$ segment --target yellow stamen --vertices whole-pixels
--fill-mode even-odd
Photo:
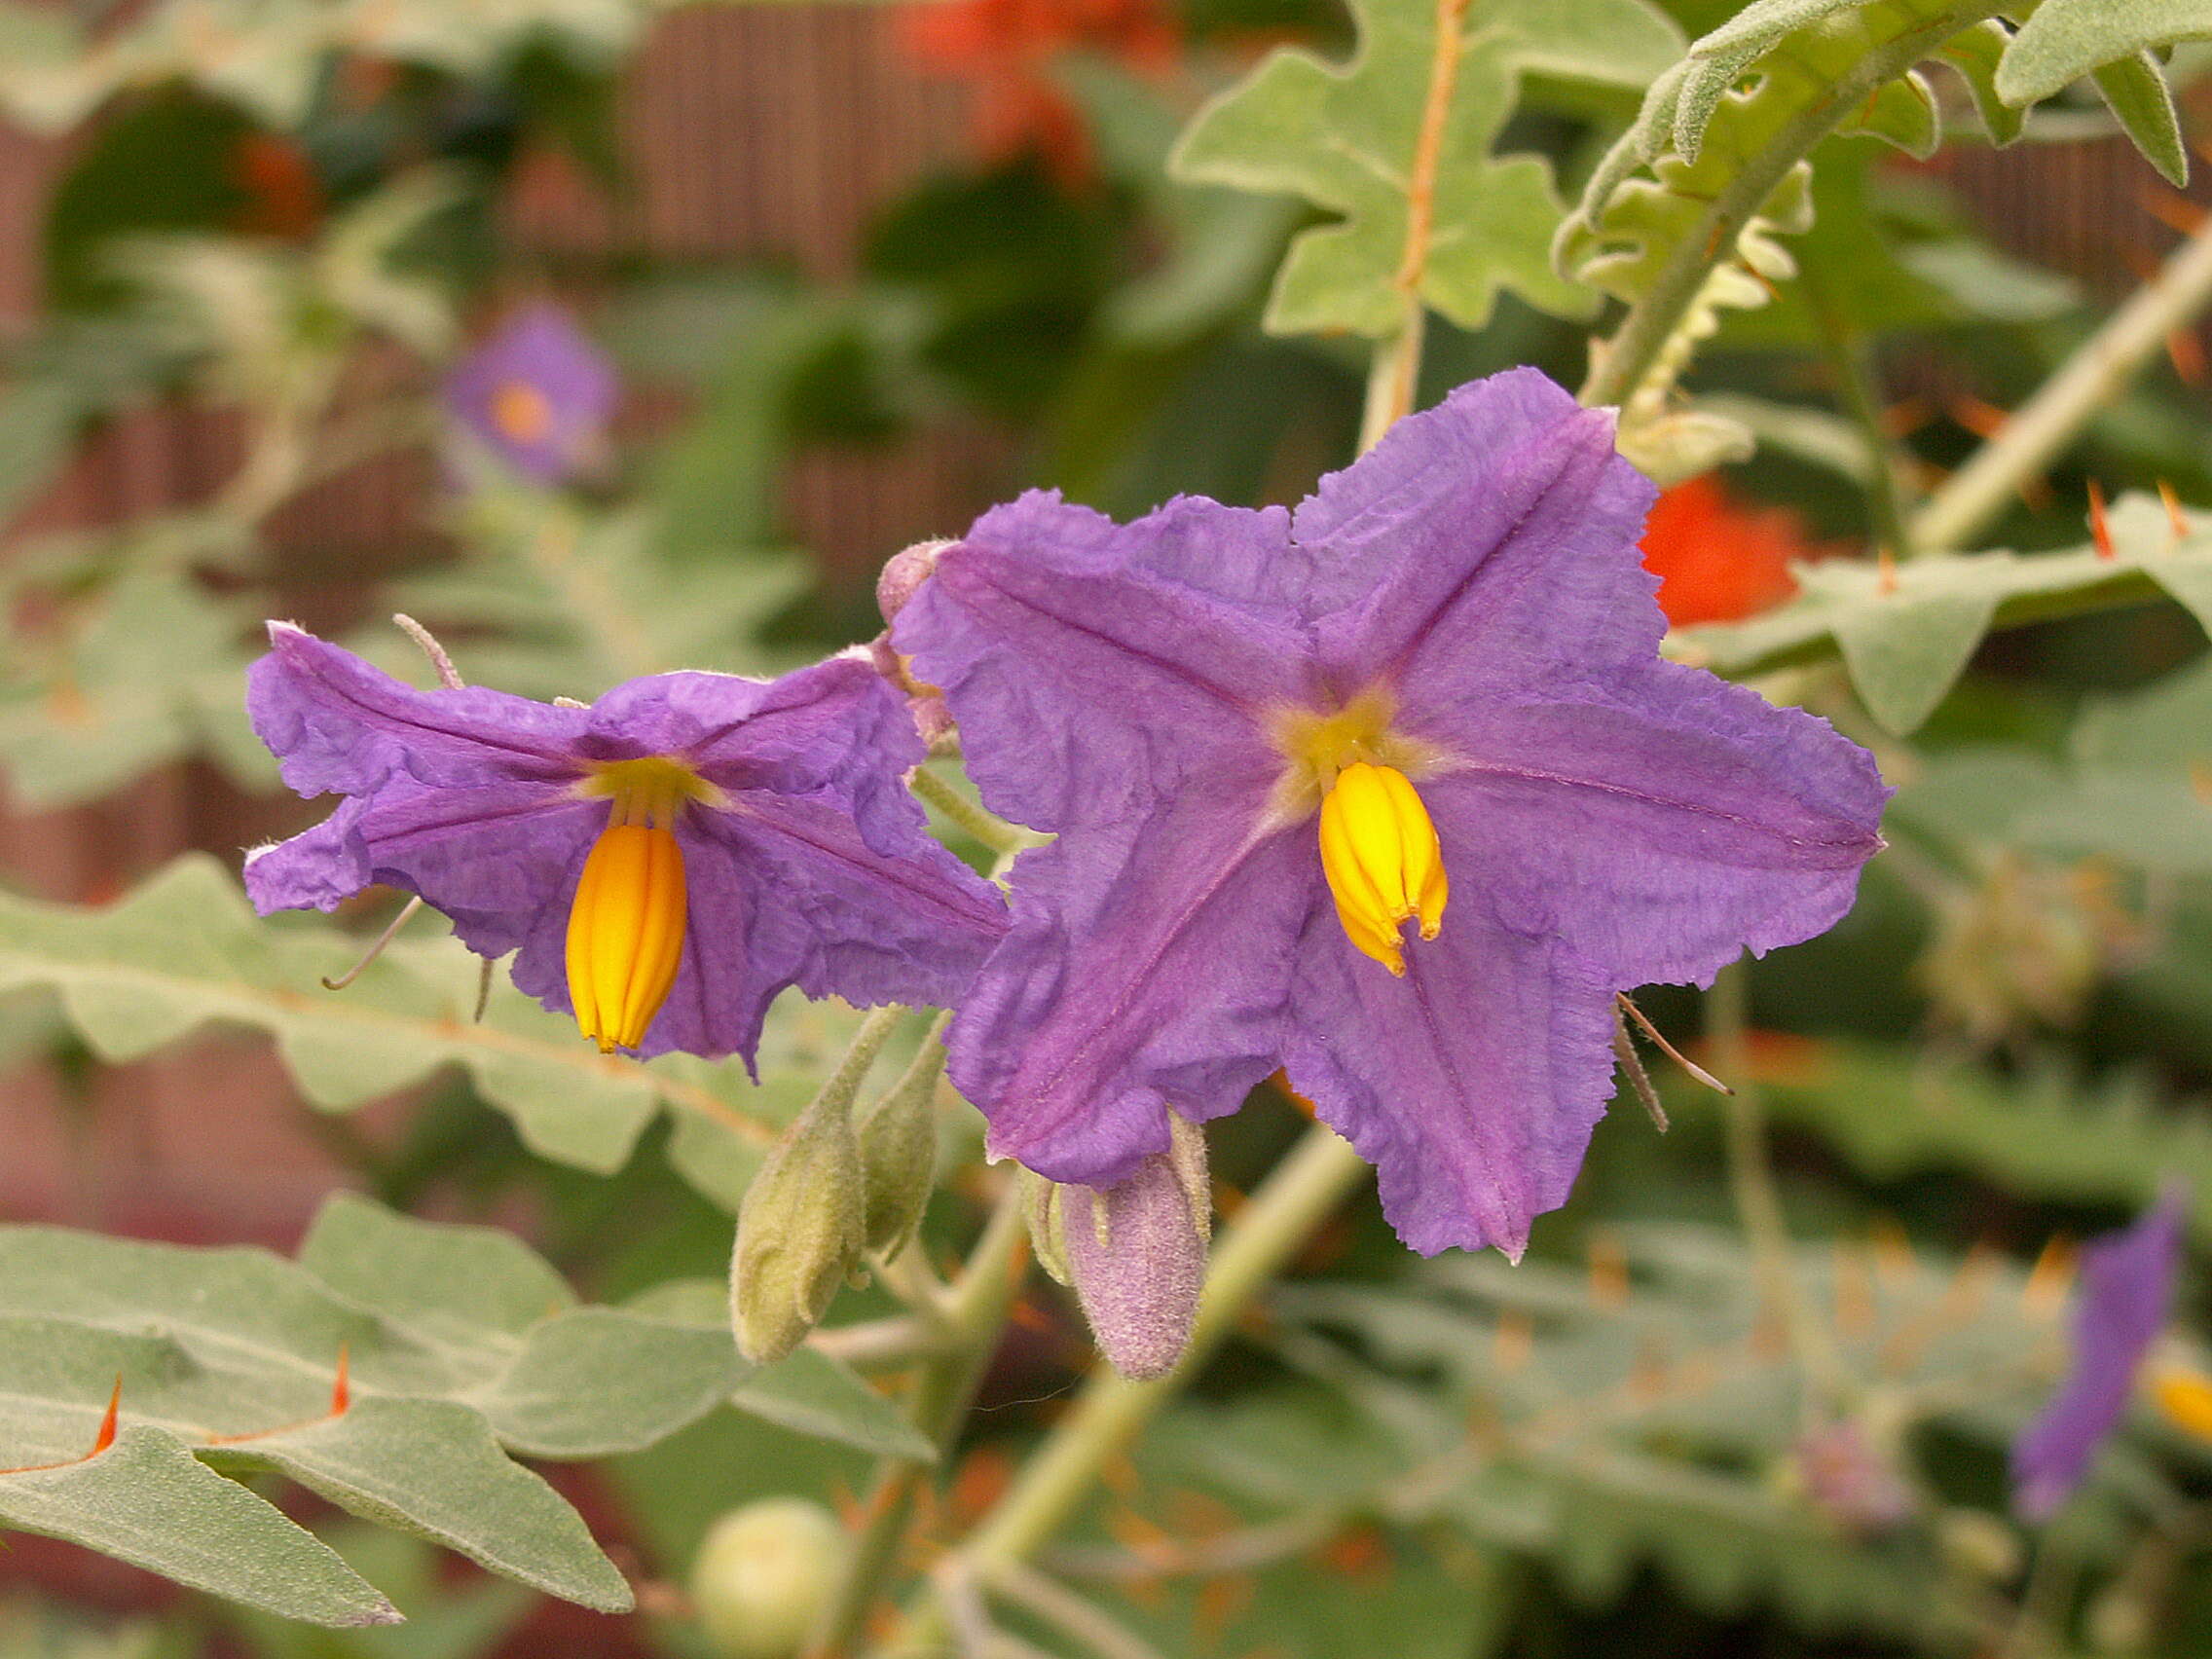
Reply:
[[[2201,1440],[2212,1441],[2212,1380],[2196,1372],[2177,1367],[2165,1367],[2155,1374],[2150,1384],[2153,1399],[2160,1414],[2183,1431]]]
[[[1319,840],[1322,865],[1345,931],[1355,947],[1384,965],[1394,976],[1405,974],[1400,929],[1418,916],[1422,939],[1437,938],[1449,892],[1439,838],[1419,795],[1402,771],[1358,760],[1342,769],[1320,805]]]
[[[578,787],[578,794],[608,798],[608,822],[588,856],[571,905],[567,940],[568,984],[580,1031],[604,1052],[638,1046],[669,994],[680,967],[685,935],[687,904],[682,853],[672,829],[686,800],[712,801],[719,793],[679,762],[658,758],[612,762],[600,767]]]
[[[493,424],[509,441],[522,445],[533,445],[544,440],[553,425],[553,409],[545,393],[535,386],[526,381],[505,381],[495,389],[490,402],[490,414]]]

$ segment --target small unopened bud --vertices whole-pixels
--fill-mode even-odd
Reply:
[[[731,1289],[733,1330],[738,1347],[752,1362],[764,1364],[782,1358],[795,1347],[820,1320],[846,1275],[859,1262],[865,1246],[864,1181],[858,1146],[849,1116],[849,1099],[825,1092],[796,1120],[769,1155],[745,1195],[736,1231]]]
[[[1911,1517],[1914,1496],[1893,1464],[1860,1423],[1841,1420],[1801,1435],[1793,1447],[1794,1475],[1809,1502],[1845,1531],[1859,1537],[1872,1537],[1895,1530]]]
[[[722,1515],[710,1530],[694,1561],[688,1588],[710,1646],[720,1659],[790,1659],[802,1651],[844,1571],[849,1545],[835,1519],[822,1505],[797,1497],[778,1497],[756,1502]]]
[[[1188,1345],[1205,1276],[1210,1211],[1201,1131],[1169,1114],[1177,1135],[1171,1152],[1147,1158],[1127,1179],[1103,1192],[1074,1185],[1060,1189],[1061,1236],[1075,1287],[1102,1352],[1124,1375],[1139,1380],[1162,1376],[1174,1367]]]
[[[1026,1225],[1035,1261],[1060,1285],[1074,1288],[1073,1271],[1068,1262],[1061,1235],[1062,1203],[1059,1186],[1022,1166],[1018,1172]]]
[[[1936,1538],[1940,1556],[1952,1569],[1972,1580],[1991,1584],[2009,1582],[2021,1570],[2022,1551],[2018,1535],[1999,1518],[1980,1510],[1959,1507],[1945,1510],[1936,1522]]]
[[[875,591],[879,609],[886,625],[893,623],[907,602],[933,572],[940,556],[954,543],[946,538],[918,542],[894,555],[882,569]]]
[[[934,1184],[937,1144],[936,1094],[946,1057],[941,1041],[933,1033],[903,1075],[866,1117],[859,1128],[860,1157],[865,1178],[865,1240],[867,1251],[888,1256],[897,1253],[917,1230]]]

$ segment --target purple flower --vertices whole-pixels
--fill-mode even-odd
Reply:
[[[543,485],[559,482],[585,461],[602,440],[619,392],[613,366],[560,307],[542,303],[522,310],[453,370],[446,384],[446,398],[456,417],[498,457],[520,473]]]
[[[289,624],[271,623],[272,650],[250,671],[247,703],[255,728],[299,794],[347,796],[330,819],[284,843],[248,855],[244,880],[258,910],[332,906],[374,882],[410,890],[450,916],[466,945],[489,958],[515,951],[514,982],[553,1011],[571,1011],[601,1048],[752,1056],[768,1004],[786,985],[862,1003],[950,1003],[1006,929],[999,895],[926,835],[923,813],[903,783],[923,751],[899,696],[860,659],[835,658],[769,682],[694,671],[631,680],[585,708],[560,708],[483,688],[418,690]]]
[[[938,564],[895,624],[894,644],[948,700],[985,803],[1058,839],[1016,864],[1014,929],[978,977],[952,1029],[953,1078],[991,1119],[991,1147],[1060,1182],[1109,1188],[1168,1143],[1167,1110],[1200,1121],[1228,1113],[1275,1067],[1378,1166],[1386,1213],[1417,1250],[1493,1243],[1517,1255],[1535,1214],[1562,1203],[1611,1088],[1614,992],[1651,980],[1705,981],[1748,945],[1757,952],[1823,932],[1847,910],[1887,793],[1869,756],[1818,719],[1656,655],[1664,624],[1636,545],[1652,488],[1614,453],[1610,416],[1582,409],[1541,374],[1523,369],[1459,388],[1288,512],[1181,498],[1127,528],[1041,493],[987,513]]]
[[[2187,1205],[2179,1188],[2170,1190],[2133,1226],[2093,1242],[2083,1253],[2082,1286],[2075,1318],[2073,1369],[2056,1394],[2013,1444],[2010,1457],[2015,1509],[2031,1522],[2047,1519],[2080,1486],[2097,1450],[2123,1418],[2143,1360],[2170,1314],[2184,1245]]]

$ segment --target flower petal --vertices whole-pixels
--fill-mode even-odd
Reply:
[[[271,622],[271,651],[248,670],[247,707],[255,731],[279,759],[284,782],[304,797],[331,793],[367,794],[397,771],[430,785],[474,786],[527,779],[567,781],[578,774],[571,752],[587,719],[584,714],[484,688],[419,690],[384,673],[355,654],[308,634],[290,623]]]
[[[531,781],[450,788],[426,786],[399,775],[370,795],[347,799],[326,822],[247,860],[244,876],[249,896],[261,913],[290,907],[329,908],[374,882],[417,894],[451,918],[468,947],[493,958],[513,950],[536,930],[541,912],[554,908],[565,932],[567,908],[557,898],[606,821],[605,803],[578,801]]]
[[[1058,1181],[1107,1188],[1128,1175],[1145,1155],[1167,1149],[1166,1108],[1198,1122],[1230,1112],[1278,1064],[1294,945],[1313,909],[1326,906],[1311,831],[1281,830],[1256,838],[1257,796],[1238,808],[1193,791],[1145,814],[1084,830],[1022,856],[1014,867],[1014,928],[971,987],[950,1032],[952,1081],[990,1118],[990,1148]]]
[[[1332,914],[1316,914],[1299,944],[1286,1065],[1291,1085],[1377,1168],[1385,1215],[1406,1244],[1423,1253],[1493,1245],[1518,1259],[1534,1216],[1564,1203],[1612,1088],[1613,991],[1603,973],[1556,937],[1508,925],[1476,892],[1457,888],[1441,936],[1410,945],[1402,979],[1355,949]]]
[[[1322,660],[1347,689],[1386,681],[1407,709],[1578,676],[1606,664],[1644,661],[1654,655],[1665,625],[1635,543],[1654,489],[1614,452],[1611,414],[1584,408],[1536,370],[1513,370],[1458,388],[1439,406],[1402,421],[1355,465],[1326,478],[1297,511],[1292,531],[1312,570],[1311,591]]]
[[[971,771],[991,809],[1043,830],[1126,815],[1185,789],[1216,789],[1279,765],[1262,728],[1271,709],[1304,697],[1307,643],[1288,594],[1288,515],[1278,508],[1258,512],[1184,498],[1124,528],[1049,493],[1032,493],[979,519],[963,541],[941,553],[934,575],[899,614],[893,640],[923,681],[942,688],[966,737]]]
[[[1870,756],[1821,720],[1693,670],[1659,662],[1580,684],[1571,701],[1488,703],[1422,733],[1460,752],[1459,768],[1420,786],[1448,842],[1447,865],[1457,892],[1470,878],[1495,895],[1500,909],[1529,931],[1554,932],[1625,987],[1661,980],[1704,982],[1747,946],[1757,953],[1821,934],[1849,910],[1861,867],[1882,844],[1875,829],[1888,794]]]
[[[2010,1458],[2016,1509],[2029,1520],[2046,1520],[2080,1487],[2098,1449],[2125,1416],[2141,1363],[2170,1315],[2185,1243],[2187,1209],[2184,1190],[2176,1185],[2133,1226],[2099,1239],[2083,1250],[2081,1290],[2074,1330],[2074,1365],[2064,1384],[2013,1445]]]

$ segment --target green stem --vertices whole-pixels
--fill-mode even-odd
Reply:
[[[923,1367],[909,1401],[909,1419],[941,1454],[948,1452],[996,1344],[1019,1284],[1025,1231],[1018,1185],[1010,1181],[942,1310],[944,1350]],[[859,1638],[890,1573],[918,1489],[934,1468],[936,1460],[887,1456],[880,1463],[865,1512],[867,1518],[831,1604],[827,1611],[808,1659],[842,1659]]]
[[[1817,1417],[1839,1398],[1843,1380],[1840,1358],[1805,1295],[1795,1269],[1793,1251],[1774,1176],[1763,1101],[1751,1070],[1749,1040],[1748,973],[1740,961],[1721,970],[1706,999],[1707,1026],[1716,1070],[1734,1090],[1722,1100],[1731,1191],[1750,1246],[1763,1304],[1781,1314],[1807,1389],[1807,1416]]]
[[[1595,356],[1579,399],[1588,406],[1625,405],[1661,355],[1715,266],[1736,256],[1739,236],[1795,166],[1879,88],[1910,68],[1944,40],[2000,10],[1992,0],[1966,0],[1933,20],[1872,50],[1821,99],[1787,122],[1710,203],[1692,232],[1677,243],[1649,289],[1632,306],[1617,330]]]
[[[1175,1372],[1149,1382],[1132,1382],[1109,1370],[1098,1370],[1011,1488],[957,1552],[960,1567],[977,1583],[992,1584],[1002,1567],[1027,1560],[1069,1519],[1093,1491],[1102,1470],[1183,1387],[1223,1342],[1238,1316],[1365,1174],[1367,1167],[1350,1146],[1325,1127],[1315,1126],[1271,1175],[1221,1235],[1189,1346]],[[932,1601],[914,1610],[887,1651],[929,1652],[946,1640],[940,1611]]]
[[[1799,279],[1817,325],[1838,401],[1861,434],[1867,455],[1867,505],[1877,546],[1899,558],[1909,558],[1916,548],[1907,524],[1905,493],[1897,459],[1884,422],[1881,398],[1867,343],[1837,305],[1827,274],[1810,259],[1803,264]]]
[[[2086,423],[2114,400],[2174,331],[2187,325],[2212,302],[2212,223],[2208,223],[2171,255],[2162,269],[2086,340],[2066,362],[1933,497],[1911,523],[1916,543],[1937,549],[1967,546],[2000,516],[2023,485],[2041,473]]]
[[[909,777],[909,788],[916,796],[991,852],[1004,858],[1040,844],[1041,837],[998,818],[925,765],[916,768]]]
[[[1416,398],[1425,329],[1425,310],[1418,300],[1409,298],[1404,324],[1396,334],[1378,345],[1368,377],[1359,442],[1361,454],[1372,448],[1395,422],[1411,412]]]

